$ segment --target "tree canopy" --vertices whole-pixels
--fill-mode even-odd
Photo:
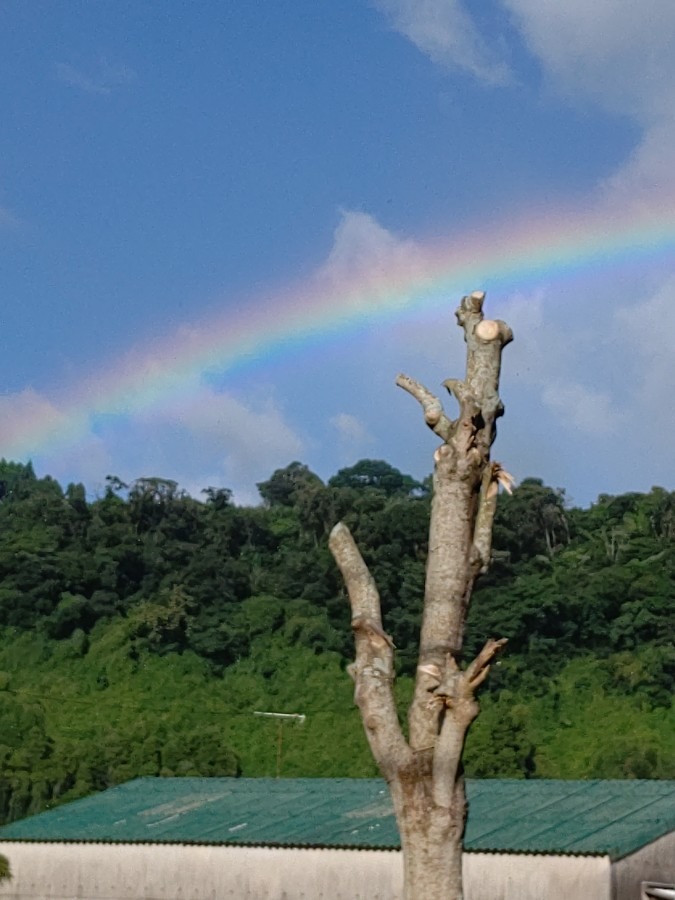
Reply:
[[[261,484],[261,506],[237,506],[226,487],[207,487],[198,501],[164,478],[143,478],[129,486],[112,476],[102,497],[88,498],[82,485],[61,486],[50,477],[38,478],[30,464],[0,461],[0,822],[141,774],[275,774],[276,733],[251,713],[257,709],[307,713],[305,726],[286,726],[282,775],[375,775],[352,701],[350,680],[340,672],[352,658],[348,602],[326,543],[331,526],[342,517],[347,521],[380,588],[387,625],[397,646],[397,693],[403,709],[410,696],[426,563],[429,496],[419,483],[382,462],[363,460],[325,482],[296,462]],[[529,478],[497,504],[493,567],[475,589],[464,649],[470,658],[488,637],[504,634],[510,641],[483,694],[483,713],[469,739],[466,762],[469,774],[533,777],[672,777],[675,765],[672,741],[675,668],[673,596],[675,592],[675,494],[664,489],[599,498],[588,510],[570,507],[561,491]]]

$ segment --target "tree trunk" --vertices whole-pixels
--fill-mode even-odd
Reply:
[[[395,647],[383,628],[378,591],[348,529],[340,522],[332,531],[329,544],[345,581],[351,603],[356,657],[349,671],[355,683],[355,697],[373,755],[390,787],[401,839],[406,900],[462,900],[462,840],[467,813],[461,759],[468,727],[479,712],[475,692],[488,673],[491,662],[506,640],[490,640],[470,665],[460,668],[464,627],[474,582],[490,563],[492,530],[499,483],[510,489],[512,478],[496,463],[490,463],[490,449],[496,433],[496,419],[504,412],[498,393],[502,349],[513,337],[505,322],[483,319],[483,292],[476,292],[462,299],[456,314],[467,344],[466,379],[443,382],[460,406],[457,420],[448,419],[439,400],[421,384],[402,374],[396,383],[421,403],[426,424],[443,440],[433,456],[435,461],[424,605],[414,697],[409,710],[407,740],[398,719],[393,690]]]

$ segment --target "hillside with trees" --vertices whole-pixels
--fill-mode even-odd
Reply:
[[[0,461],[0,823],[141,775],[372,776],[376,773],[352,699],[353,684],[344,670],[354,655],[348,604],[326,541],[331,528],[340,518],[348,524],[380,589],[387,629],[397,646],[397,688],[402,710],[408,705],[415,663],[427,547],[429,488],[382,461],[364,460],[323,481],[300,462],[292,463],[259,485],[261,506],[236,506],[228,489],[207,487],[198,501],[164,478],[142,478],[128,485],[110,476],[103,496],[90,500],[81,484],[62,487],[50,477],[36,478],[31,465]],[[509,496],[500,497],[494,533],[494,564],[477,586],[470,612],[465,651],[470,659],[490,636],[506,636],[510,641],[482,694],[482,713],[471,731],[465,759],[468,775],[524,777],[674,777],[675,595],[675,494],[665,490],[600,497],[588,510],[570,507],[563,492],[528,478]],[[254,711],[303,713],[304,724],[255,717]]]

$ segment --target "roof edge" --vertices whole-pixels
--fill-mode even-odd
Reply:
[[[212,847],[302,850],[334,850],[368,852],[400,852],[400,845],[366,846],[357,844],[299,843],[187,840],[125,840],[83,839],[55,840],[51,838],[0,838],[0,846],[10,844],[94,845],[127,846],[207,846]],[[464,853],[475,855],[479,854],[494,855],[529,856],[601,857],[616,859],[607,851],[582,851],[578,852],[489,849],[474,849],[464,848]]]

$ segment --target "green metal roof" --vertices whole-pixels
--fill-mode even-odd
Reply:
[[[0,828],[0,840],[211,843],[330,847],[397,848],[400,844],[388,791],[380,779],[142,778]],[[465,844],[467,851],[532,853],[599,854],[619,858],[675,829],[675,781],[612,781],[510,780],[469,780],[467,788],[470,805]]]

